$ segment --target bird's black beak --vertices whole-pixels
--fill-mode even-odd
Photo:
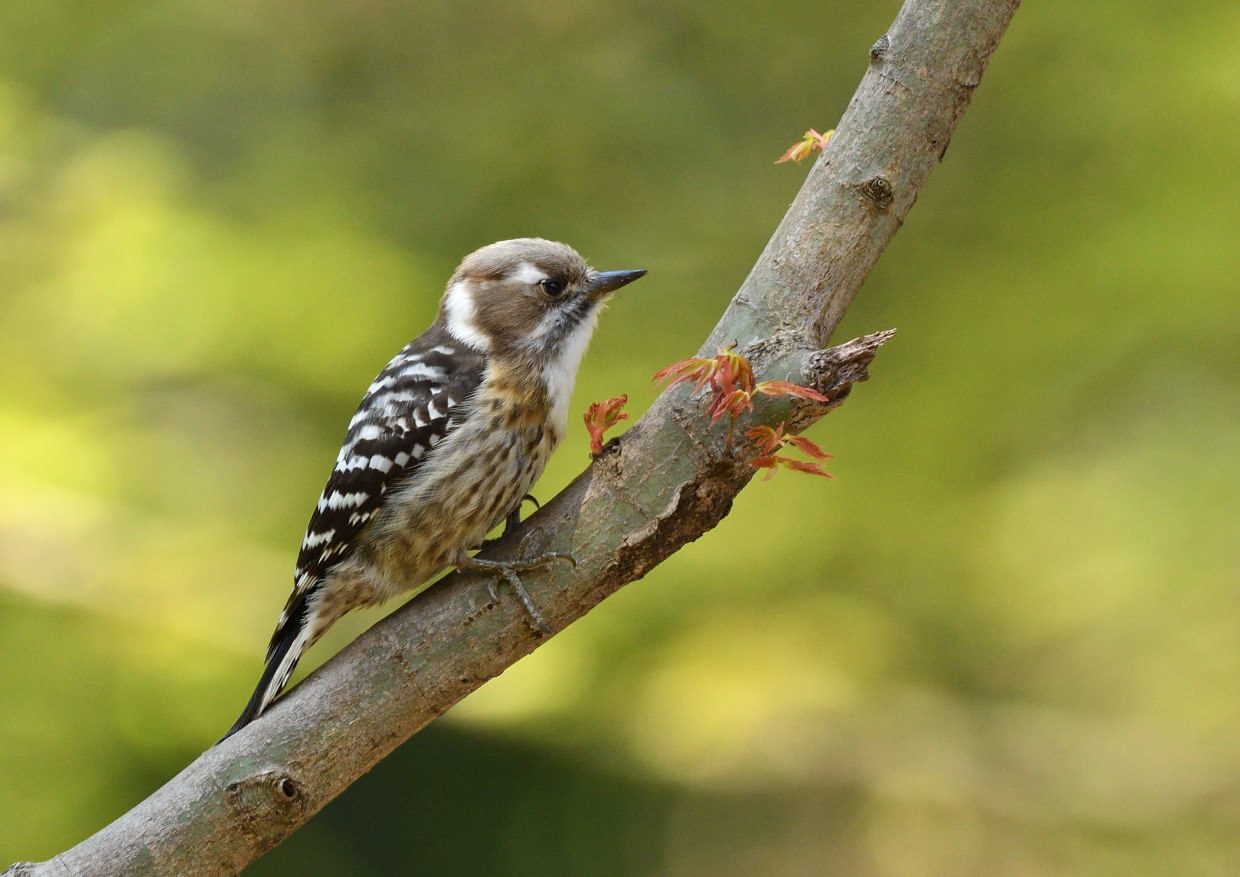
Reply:
[[[638,279],[648,272],[644,269],[596,272],[589,282],[588,291],[591,298],[598,298],[608,294]]]

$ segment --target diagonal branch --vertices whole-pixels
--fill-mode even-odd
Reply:
[[[398,745],[542,642],[514,600],[491,603],[479,578],[457,573],[370,629],[249,727],[203,755],[137,807],[77,846],[44,863],[13,865],[5,875],[124,874],[220,875],[236,873],[292,832]],[[890,31],[870,49],[869,67],[826,152],[818,159],[799,195],[702,351],[737,340],[759,376],[816,386],[833,400],[828,404],[762,398],[753,415],[761,422],[787,421],[799,432],[841,402],[891,333],[880,333],[821,350],[875,262],[899,227],[949,140],[1020,0],[907,0]],[[553,627],[559,630],[720,522],[754,472],[741,451],[725,449],[722,429],[712,429],[686,388],[665,392],[646,415],[565,490],[487,555],[499,559],[555,551],[573,554],[578,566],[528,578],[529,590]]]

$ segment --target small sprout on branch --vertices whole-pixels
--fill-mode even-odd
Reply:
[[[683,382],[694,382],[693,393],[708,389],[711,399],[708,409],[713,426],[725,413],[729,415],[729,427],[726,445],[730,450],[736,417],[753,408],[752,395],[755,389],[754,377],[751,366],[746,357],[732,352],[734,345],[719,350],[714,358],[695,357],[675,363],[657,372],[652,381],[667,381],[667,390]]]
[[[735,344],[720,349],[716,357],[694,357],[674,363],[657,372],[651,380],[666,382],[667,390],[682,383],[691,383],[693,395],[703,391],[709,398],[707,409],[712,426],[726,414],[729,419],[726,448],[731,449],[737,418],[754,409],[753,396],[759,394],[775,397],[790,397],[825,403],[831,400],[815,389],[780,380],[756,381],[752,366],[744,355],[734,352]],[[769,469],[764,480],[768,480],[781,467],[834,479],[818,463],[794,459],[776,454],[781,448],[791,446],[817,461],[826,461],[830,456],[810,440],[801,436],[785,435],[786,421],[776,427],[756,426],[745,432],[757,449],[759,455],[748,462],[751,467]],[[602,453],[605,433],[630,416],[622,411],[628,400],[626,395],[591,403],[582,417],[590,437],[590,455],[595,458]]]
[[[735,416],[753,405],[749,401],[755,386],[752,369],[746,357],[732,352],[734,345],[719,350],[718,355],[712,358],[696,357],[683,360],[666,367],[651,377],[654,382],[667,381],[666,389],[670,389],[681,383],[693,381],[693,393],[709,388],[712,399],[710,410],[712,425],[726,412]]]
[[[733,353],[733,346],[720,347],[718,355],[711,358],[696,356],[676,362],[656,372],[653,381],[667,381],[668,390],[680,383],[693,382],[693,393],[708,389],[712,399],[707,410],[711,416],[711,425],[718,423],[721,416],[728,415],[728,438],[725,447],[732,448],[732,436],[737,424],[737,418],[754,409],[754,393],[760,393],[764,396],[788,396],[820,402],[831,402],[828,398],[816,390],[784,381],[768,381],[754,382],[754,369],[743,355]]]
[[[589,405],[583,419],[590,436],[590,455],[596,457],[602,453],[604,433],[617,425],[620,421],[629,419],[629,415],[621,410],[628,401],[628,396],[625,394],[618,397],[614,397],[602,402],[594,402]]]
[[[833,128],[822,134],[811,128],[806,133],[803,139],[789,148],[775,163],[783,163],[789,161],[799,162],[803,159],[811,155],[814,150],[825,151],[826,145],[835,133]]]
[[[816,460],[823,461],[830,459],[831,455],[823,451],[816,443],[802,436],[784,436],[785,423],[781,422],[775,429],[765,426],[754,427],[747,431],[746,435],[759,450],[760,455],[749,461],[749,465],[755,468],[764,468],[769,470],[762,480],[769,480],[781,466],[797,471],[818,475],[834,480],[834,476],[827,472],[817,463],[793,459],[788,457],[775,455],[773,452],[790,445]]]

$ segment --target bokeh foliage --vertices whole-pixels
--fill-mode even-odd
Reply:
[[[1209,0],[1186,12],[1151,1],[1089,4],[1031,4],[1019,13],[943,163],[847,318],[843,333],[900,327],[865,386],[812,434],[833,453],[838,484],[786,474],[748,490],[724,524],[489,685],[395,755],[252,871],[257,874],[753,875],[1234,874],[1240,867],[1240,311],[1235,133],[1240,116],[1240,10]],[[442,283],[462,254],[492,240],[531,233],[570,241],[602,268],[648,267],[651,276],[617,298],[587,359],[573,408],[627,391],[637,412],[654,397],[649,375],[694,351],[772,231],[805,171],[771,162],[807,128],[834,126],[897,4],[528,2],[6,0],[0,7],[0,761],[0,860],[46,857],[92,832],[154,789],[225,729],[253,684],[306,518],[358,395],[381,365],[431,318]],[[588,462],[583,429],[559,453],[537,493],[549,496]],[[376,616],[350,620],[310,656],[313,666]]]

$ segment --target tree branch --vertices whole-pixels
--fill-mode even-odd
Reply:
[[[288,835],[407,738],[543,642],[514,599],[490,603],[479,577],[456,573],[367,631],[246,729],[207,752],[134,809],[84,842],[44,863],[13,865],[5,875],[124,874],[224,875],[237,872]],[[783,221],[701,351],[738,340],[760,377],[789,379],[818,388],[833,400],[827,404],[760,398],[754,416],[759,423],[786,420],[800,432],[842,401],[891,332],[878,333],[821,351],[942,154],[1020,0],[907,0],[890,31],[870,49],[869,67],[834,136]],[[753,473],[743,450],[725,448],[722,428],[711,429],[700,402],[683,387],[660,396],[649,412],[555,499],[486,554],[505,559],[557,550],[574,555],[578,565],[528,577],[527,587],[553,627],[559,630],[717,524]]]

